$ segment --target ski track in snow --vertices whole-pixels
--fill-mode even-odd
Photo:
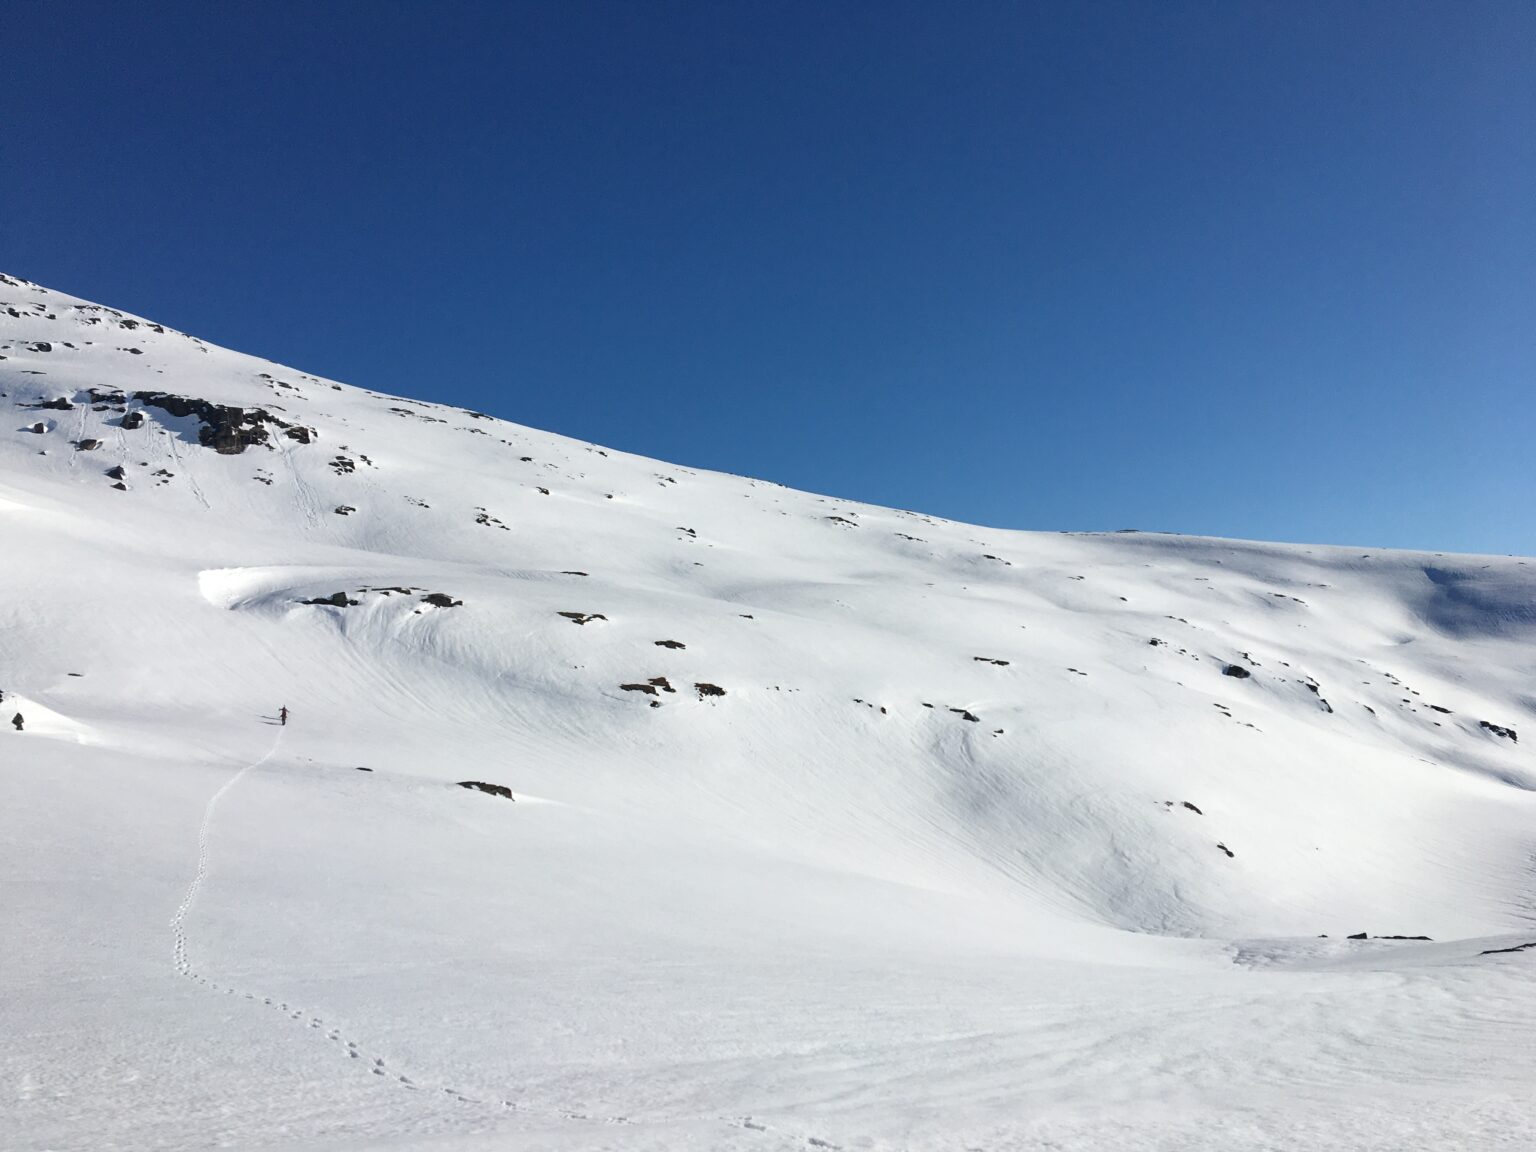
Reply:
[[[203,507],[210,510],[212,506],[197,481],[196,477],[183,458],[177,445],[177,437],[173,431],[167,435],[166,440],[172,458],[177,466],[178,474],[185,477],[194,496]]]
[[[499,1097],[492,1093],[468,1093],[446,1083],[437,1083],[396,1070],[384,1057],[375,1054],[318,1015],[280,999],[217,981],[194,968],[190,960],[186,924],[211,869],[213,824],[221,801],[247,776],[269,761],[280,750],[284,729],[280,729],[271,747],[259,758],[241,768],[209,798],[198,833],[198,854],[195,872],[182,901],[169,921],[173,937],[173,961],[177,973],[210,991],[261,1004],[318,1033],[375,1076],[385,1078],[410,1091],[434,1090],[462,1104],[486,1106],[500,1112],[515,1113],[544,1119],[612,1125],[632,1123],[626,1116],[596,1117],[577,1111],[546,1109]]]
[[[310,528],[318,527],[321,519],[320,506],[312,489],[304,479],[294,460],[293,453],[295,445],[293,441],[285,441],[279,450],[294,486],[297,505]]]

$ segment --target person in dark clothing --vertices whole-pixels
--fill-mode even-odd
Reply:
[[[12,723],[17,731],[23,731],[24,719],[22,714],[17,712],[12,719]]]
[[[282,706],[279,712],[280,722],[282,726],[286,726],[287,718],[288,720],[289,711],[286,706]]]

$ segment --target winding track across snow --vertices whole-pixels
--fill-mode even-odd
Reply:
[[[215,812],[220,801],[244,776],[268,761],[281,745],[283,732],[281,727],[272,745],[258,760],[241,768],[211,796],[205,808],[198,835],[198,856],[195,874],[181,903],[171,918],[170,925],[173,935],[173,950],[175,965],[179,974],[200,982],[207,982],[191,968],[187,955],[185,921],[193,906],[207,874],[210,855],[210,836]]]
[[[366,1053],[358,1045],[320,1017],[276,999],[216,982],[196,970],[189,960],[186,923],[209,871],[214,820],[220,801],[244,778],[270,760],[282,745],[283,729],[280,728],[271,746],[261,757],[239,769],[208,799],[198,834],[198,852],[196,870],[183,898],[170,920],[173,937],[173,961],[178,974],[213,991],[253,1001],[282,1012],[295,1021],[304,1020],[310,1029],[322,1030],[327,1039],[344,1047],[348,1058],[365,1062],[372,1074],[397,1081],[404,1088],[418,1090],[426,1085],[389,1067],[384,1058]],[[447,1085],[439,1085],[437,1090],[461,1103],[489,1106],[496,1110],[536,1115],[559,1120],[622,1124],[630,1122],[624,1117],[596,1117],[573,1111],[536,1108],[514,1101],[487,1096],[473,1096]]]

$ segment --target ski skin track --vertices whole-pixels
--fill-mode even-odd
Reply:
[[[296,1021],[306,1021],[308,1029],[323,1032],[327,1040],[342,1046],[348,1058],[364,1062],[372,1074],[388,1079],[413,1092],[428,1086],[462,1104],[487,1106],[498,1112],[508,1112],[557,1121],[614,1125],[632,1123],[626,1116],[596,1118],[580,1113],[539,1108],[502,1098],[469,1095],[447,1084],[425,1085],[421,1079],[397,1072],[381,1057],[364,1051],[360,1045],[318,1016],[279,1000],[215,981],[192,966],[189,957],[186,924],[208,875],[212,853],[212,833],[219,804],[245,778],[271,760],[282,747],[284,728],[280,729],[271,746],[262,756],[239,769],[209,797],[198,832],[198,851],[196,869],[183,898],[169,922],[173,938],[173,964],[179,975],[214,992],[233,996],[269,1007]],[[722,1122],[735,1124],[722,1117]]]

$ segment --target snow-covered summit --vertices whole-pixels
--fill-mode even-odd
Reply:
[[[378,1146],[388,1138],[456,1146],[867,1147],[1206,1146],[1248,1147],[1225,1120],[1230,1082],[1259,1148],[1298,1137],[1286,1093],[1309,1091],[1329,1116],[1352,1116],[1339,1084],[1391,1095],[1410,1147],[1465,1128],[1461,1082],[1423,1092],[1418,1048],[1386,1061],[1338,1054],[1340,1035],[1393,1036],[1423,1012],[1431,1047],[1487,1044],[1481,1131],[1523,1124],[1534,1056],[1512,1057],[1497,1026],[1476,1039],[1449,987],[1510,1027],[1529,1027],[1532,953],[1479,953],[1535,939],[1536,565],[1524,559],[1295,546],[1150,534],[1039,534],[981,528],[648,460],[488,417],[321,380],[32,283],[0,276],[0,710],[25,722],[0,734],[8,962],[0,966],[0,1023],[27,1040],[0,1058],[18,1097],[0,1108],[5,1147]],[[1285,1023],[1299,994],[1338,1016]],[[1182,1005],[1208,994],[1220,1005],[1193,1025]],[[1340,941],[1358,930],[1436,942]],[[262,722],[286,703],[290,727]]]

